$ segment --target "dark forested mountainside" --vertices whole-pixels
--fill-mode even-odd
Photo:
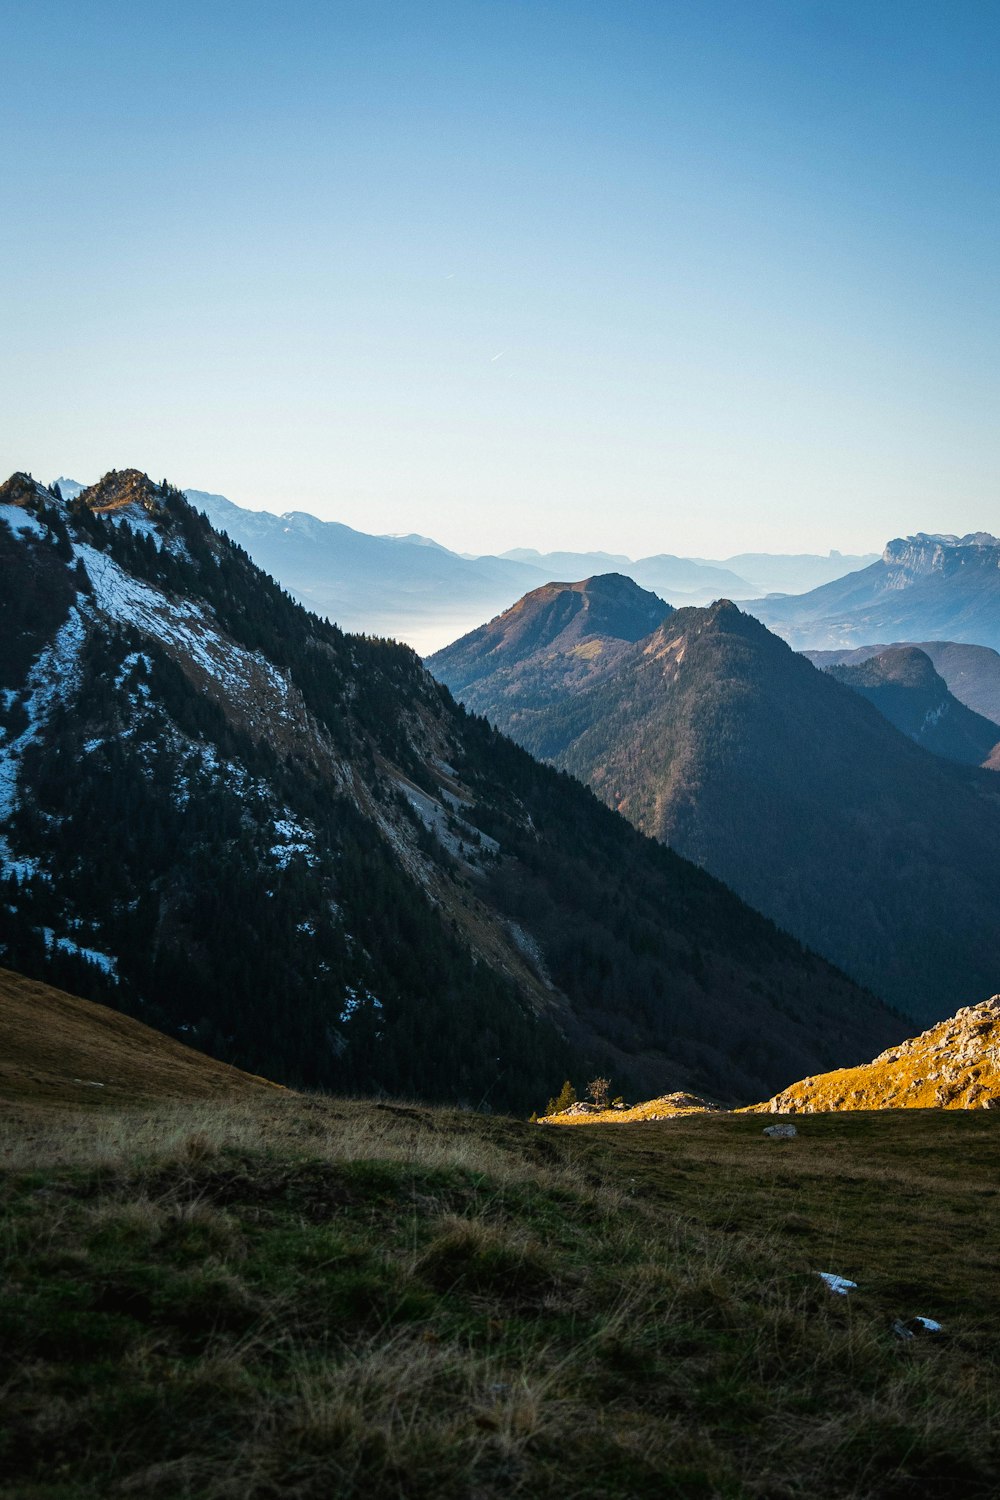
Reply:
[[[815,668],[754,619],[724,600],[708,609],[682,609],[620,656],[611,671],[512,722],[501,699],[492,709],[528,749],[577,775],[633,823],[728,882],[740,895],[913,1017],[932,1021],[997,989],[1000,972],[1000,919],[994,893],[1000,886],[1000,784],[994,774],[941,761],[907,739],[868,702]]]
[[[1000,725],[970,710],[953,695],[925,652],[915,647],[903,646],[889,649],[858,664],[826,667],[829,674],[873,703],[886,718],[911,739],[933,753],[967,765],[985,765],[1000,744]]]
[[[875,1001],[692,865],[638,834],[573,780],[541,765],[454,702],[406,647],[344,634],[295,603],[170,487],[128,470],[111,474],[68,504],[20,474],[0,487],[0,863],[0,958],[10,967],[119,1007],[226,1060],[286,1082],[525,1108],[546,1097],[568,1069],[603,1068],[637,1091],[685,1085],[728,1097],[757,1097],[804,1073],[866,1056],[906,1028]]]
[[[743,607],[798,649],[841,649],[871,641],[918,642],[937,639],[1000,648],[1000,539],[982,531],[962,537],[921,534],[888,542],[881,558],[867,567],[798,596],[757,599],[744,603]]]

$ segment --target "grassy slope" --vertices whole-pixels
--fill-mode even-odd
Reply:
[[[277,1086],[209,1058],[115,1011],[0,968],[0,1097],[25,1109],[37,1109],[40,1105],[93,1103],[108,1107],[143,1098],[215,1098],[226,1094],[274,1090]]]
[[[1000,1121],[988,1112],[813,1116],[788,1145],[765,1140],[758,1117],[704,1117],[619,1130],[559,1131],[469,1114],[251,1091],[228,1101],[51,1110],[28,1135],[18,1123],[1,1137],[0,1338],[7,1354],[0,1493],[23,1500],[92,1500],[112,1494],[173,1497],[533,1497],[889,1497],[992,1496],[999,1481],[993,1422],[1000,1300],[996,1269]],[[940,1318],[946,1333],[905,1343],[892,1336],[892,1320],[917,1314]],[[814,1272],[846,1274],[860,1284],[850,1300],[829,1295]]]

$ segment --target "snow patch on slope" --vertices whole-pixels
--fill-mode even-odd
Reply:
[[[244,709],[263,701],[270,721],[297,724],[299,717],[291,704],[294,691],[288,677],[262,654],[248,651],[220,633],[207,611],[189,602],[175,598],[125,572],[114,560],[88,544],[75,544],[74,551],[83,562],[93,587],[96,604],[109,617],[154,637],[170,652],[184,658],[217,684],[226,698]]]
[[[39,656],[29,672],[23,703],[28,719],[27,728],[9,744],[0,744],[0,830],[9,822],[18,805],[18,779],[21,761],[26,749],[38,739],[55,706],[68,700],[78,683],[80,654],[86,638],[86,626],[78,608],[74,605],[52,642]],[[5,874],[17,872],[21,879],[36,872],[34,861],[14,859],[6,835],[0,831],[0,870]]]
[[[922,738],[926,733],[936,727],[947,714],[949,705],[947,699],[935,708],[927,711],[923,722],[917,735],[918,739]]]
[[[302,855],[310,866],[317,865],[318,857],[315,852],[313,835],[305,828],[289,816],[281,818],[275,819],[273,825],[276,842],[271,846],[270,853],[279,869],[286,869],[295,855]]]
[[[8,504],[0,505],[0,520],[5,521],[15,535],[29,534],[41,539],[45,538],[48,534],[41,522],[28,510],[20,506]]]
[[[101,951],[82,946],[66,936],[56,936],[52,928],[42,928],[42,935],[48,948],[55,948],[63,952],[79,957],[101,969],[108,977],[118,980],[118,963],[117,959]]]

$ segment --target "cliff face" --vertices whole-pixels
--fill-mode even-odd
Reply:
[[[1000,648],[1000,540],[985,531],[962,536],[918,534],[889,541],[877,563],[800,596],[749,601],[744,607],[798,649],[842,650],[872,641],[916,642],[941,640]]]
[[[987,532],[978,532],[959,537],[952,535],[918,533],[908,538],[898,538],[887,543],[882,555],[882,561],[888,568],[898,568],[915,578],[962,567],[971,560],[992,562],[1000,558],[1000,539]],[[983,559],[982,553],[995,555]]]

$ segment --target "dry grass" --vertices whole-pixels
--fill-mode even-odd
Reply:
[[[186,1103],[199,1098],[213,1104],[221,1098],[281,1093],[278,1086],[208,1057],[122,1014],[0,967],[0,1098],[18,1106],[25,1129],[37,1118],[46,1119],[58,1105],[73,1110],[100,1108],[120,1110],[136,1099],[174,1099]]]
[[[26,1138],[9,1125],[3,1135],[0,1333],[7,1351],[0,1492],[22,1500],[95,1500],[116,1494],[208,1500],[343,1497],[464,1499],[681,1496],[787,1500],[992,1496],[997,1490],[995,1387],[1000,1311],[996,1190],[1000,1121],[987,1114],[811,1117],[787,1146],[763,1139],[760,1118],[724,1116],[567,1133],[456,1112],[287,1095],[125,1110],[60,1111]],[[941,1318],[944,1335],[901,1342],[892,1321],[919,1313]],[[830,1296],[814,1273],[822,1268],[859,1281],[851,1299]]]

